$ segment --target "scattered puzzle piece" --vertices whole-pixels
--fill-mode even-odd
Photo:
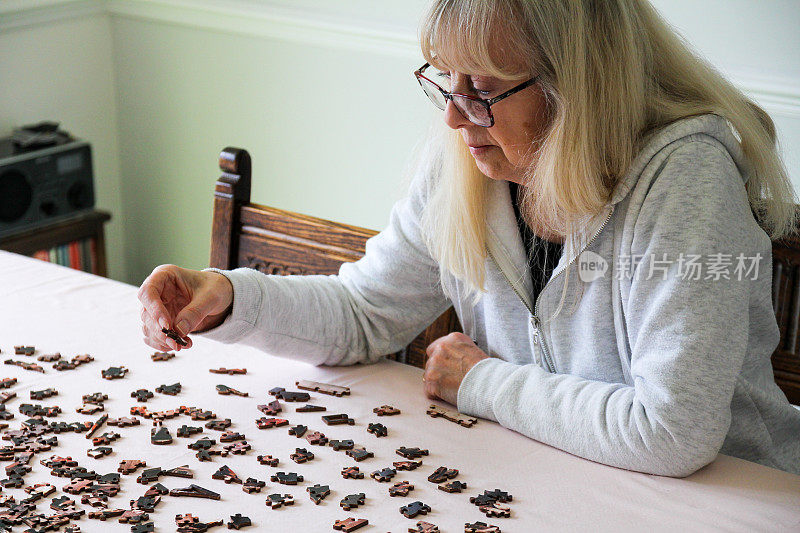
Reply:
[[[110,367],[107,369],[101,371],[101,376],[105,379],[111,380],[114,379],[120,379],[124,377],[128,373],[128,369],[123,366],[119,367]]]
[[[439,527],[433,524],[423,521],[418,521],[415,527],[408,528],[408,533],[439,533]]]
[[[159,352],[157,351],[150,355],[152,360],[158,362],[163,361],[167,361],[175,357],[175,354],[171,352]]]
[[[222,465],[212,476],[212,480],[213,479],[223,480],[226,484],[235,483],[242,484],[242,481],[235,472],[226,465]]]
[[[412,518],[420,514],[426,514],[431,511],[431,507],[420,501],[416,501],[409,504],[401,507],[400,512],[407,518]]]
[[[346,533],[353,531],[362,527],[368,524],[368,519],[359,519],[350,517],[344,520],[337,520],[333,525],[333,529],[338,530],[344,531]]]
[[[266,483],[249,476],[243,484],[242,488],[244,492],[251,493],[260,493],[263,488],[265,487]]]
[[[409,471],[414,470],[422,465],[422,461],[398,461],[393,463],[393,467],[398,470],[402,470]]]
[[[277,493],[268,495],[266,501],[266,506],[267,506],[274,510],[279,508],[285,505],[293,505],[294,502],[292,494],[286,494],[282,495]]]
[[[220,498],[219,494],[194,484],[192,484],[188,487],[169,490],[169,496],[186,497],[192,497],[219,500]]]
[[[356,461],[362,461],[368,458],[374,457],[373,453],[368,451],[364,448],[355,448],[348,450],[347,449],[345,453]]]
[[[281,387],[277,387],[270,390],[269,394],[274,396],[278,399],[283,400],[287,402],[307,402],[310,400],[310,396],[308,393],[288,391]]]
[[[168,428],[165,426],[158,428],[153,428],[151,432],[151,443],[157,445],[163,445],[172,443],[173,440]]]
[[[170,395],[174,396],[180,393],[182,389],[182,386],[180,382],[178,382],[171,385],[162,384],[155,389],[158,393]]]
[[[248,527],[252,525],[251,519],[238,513],[236,515],[232,515],[229,522],[227,524],[227,529],[234,529],[238,530],[244,527]]]
[[[463,490],[467,488],[467,484],[456,480],[438,485],[439,490],[451,493],[459,493],[463,491]]]
[[[258,455],[257,460],[260,464],[275,467],[279,462],[278,458],[275,458],[270,455]]]
[[[413,448],[402,447],[396,450],[396,452],[399,455],[405,458],[410,460],[417,459],[420,457],[429,455],[428,449]]]
[[[242,392],[236,389],[230,387],[223,384],[217,384],[216,387],[217,392],[222,395],[235,395],[243,397],[247,397],[249,394],[246,392]]]
[[[342,478],[348,479],[346,478],[356,479],[364,479],[364,473],[359,471],[359,467],[344,467],[341,471]]]
[[[379,423],[369,423],[368,426],[367,432],[373,434],[377,437],[383,437],[388,435],[388,430],[383,424]]]
[[[458,475],[458,469],[450,469],[446,467],[441,466],[428,476],[428,481],[439,484],[439,483],[443,483],[448,480],[452,479]]]
[[[125,460],[121,461],[117,471],[125,475],[130,474],[135,472],[139,469],[147,466],[145,461],[141,460],[133,459],[135,460]]]
[[[306,449],[304,448],[296,448],[295,453],[291,454],[289,458],[299,464],[307,462],[314,459],[314,454]]]
[[[307,390],[340,397],[344,395],[350,395],[350,389],[346,387],[306,380],[296,381],[296,386],[302,390]]]
[[[463,415],[455,411],[448,410],[431,403],[426,412],[429,415],[434,418],[441,417],[467,428],[471,427],[477,422],[477,418]]]
[[[154,393],[146,389],[139,389],[131,393],[131,397],[136,399],[140,402],[147,402],[147,400],[154,397]]]
[[[270,429],[275,427],[279,427],[284,426],[289,424],[288,420],[276,418],[270,418],[262,417],[256,420],[256,424],[259,429]]]
[[[359,493],[357,494],[352,494],[348,495],[340,501],[340,505],[344,510],[348,511],[351,509],[356,508],[360,505],[364,505],[365,499],[365,493]]]
[[[276,400],[266,405],[258,405],[257,408],[260,411],[265,415],[272,416],[276,415],[282,411],[282,406],[278,400]]]
[[[329,444],[335,451],[344,450],[348,450],[353,449],[354,445],[354,440],[330,440]]]
[[[183,425],[177,429],[177,437],[190,437],[195,434],[202,433],[203,429],[200,427],[191,426]]]
[[[33,400],[39,400],[39,401],[58,395],[58,391],[53,388],[47,388],[47,389],[36,391],[30,391],[30,399]]]
[[[330,489],[328,485],[315,484],[315,485],[306,489],[312,501],[317,505],[330,494]]]
[[[247,372],[246,368],[236,369],[219,368],[217,369],[209,369],[209,372],[217,374],[237,375],[246,374]]]
[[[373,471],[370,476],[377,481],[382,482],[387,482],[391,480],[396,474],[396,470],[389,468],[383,468],[385,469]]]
[[[465,533],[501,533],[501,529],[497,526],[487,524],[483,522],[476,522],[471,524],[469,523],[465,523]]]
[[[324,415],[320,418],[328,425],[338,425],[343,424],[354,425],[354,419],[350,418],[347,414],[343,414]]]
[[[407,496],[410,491],[414,490],[414,486],[407,481],[401,481],[396,483],[389,488],[389,495],[393,497],[398,496]]]
[[[305,406],[299,407],[295,410],[298,412],[317,412],[326,411],[326,407],[322,406],[318,406],[310,404],[306,404]]]
[[[373,412],[379,416],[391,416],[396,415],[401,413],[401,411],[389,405],[384,405],[373,409]]]
[[[276,482],[283,484],[290,485],[295,485],[299,482],[303,481],[303,476],[295,473],[290,473],[278,472],[270,477],[271,481]]]

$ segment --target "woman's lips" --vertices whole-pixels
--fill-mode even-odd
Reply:
[[[486,145],[474,146],[468,145],[470,153],[474,156],[478,156],[483,155],[491,149],[494,145]]]

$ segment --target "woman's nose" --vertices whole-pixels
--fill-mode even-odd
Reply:
[[[444,119],[446,124],[453,129],[459,129],[471,123],[462,115],[462,114],[455,104],[453,103],[452,99],[448,99],[444,112]]]

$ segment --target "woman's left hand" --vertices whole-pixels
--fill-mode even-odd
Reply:
[[[489,357],[469,337],[462,333],[455,332],[438,339],[429,345],[426,351],[427,357],[423,378],[425,393],[430,398],[439,398],[453,405],[457,405],[457,396],[460,385],[464,377],[471,368],[480,361]]]

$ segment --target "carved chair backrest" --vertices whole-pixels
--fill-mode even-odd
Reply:
[[[364,255],[366,240],[378,232],[363,228],[251,203],[251,158],[246,150],[229,147],[220,152],[219,164],[222,174],[216,183],[211,244],[210,266],[222,269],[251,267],[267,274],[286,275],[337,274],[341,263],[356,261]],[[387,357],[424,368],[427,346],[436,339],[460,328],[455,312],[451,307],[420,334],[402,351]]]

